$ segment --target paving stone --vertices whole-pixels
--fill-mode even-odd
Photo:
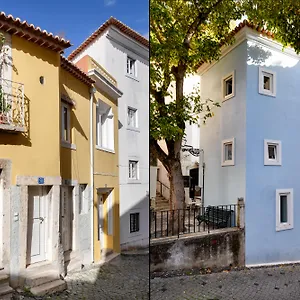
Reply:
[[[22,298],[22,300],[31,300],[35,299],[42,300],[50,299],[55,300],[63,299],[82,300],[107,300],[111,299],[118,300],[135,299],[144,300],[149,299],[149,255],[140,256],[119,256],[108,263],[98,268],[82,271],[69,275],[65,279],[68,286],[67,290],[61,293],[42,298],[26,297]]]
[[[214,273],[207,275],[176,276],[172,277],[157,277],[150,280],[150,290],[151,300],[169,299],[176,300],[186,299],[190,300],[194,299],[201,300],[289,300],[300,300],[300,265],[288,265],[290,266],[248,269],[237,271],[233,271],[226,273]]]

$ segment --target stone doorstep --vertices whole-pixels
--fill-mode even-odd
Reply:
[[[58,272],[54,270],[44,270],[38,269],[40,270],[36,270],[34,274],[26,274],[26,277],[24,285],[30,287],[30,288],[34,287],[39,286],[48,282],[50,282],[56,280],[60,278]]]
[[[56,292],[60,292],[65,290],[66,288],[67,290],[67,283],[63,280],[59,279],[54,281],[45,283],[41,285],[31,288],[31,293],[36,296],[44,296],[50,294],[52,294]]]
[[[76,258],[73,258],[67,262],[65,262],[65,270],[67,274],[70,273],[72,273],[80,271],[82,268],[82,262],[80,258],[78,257],[74,257]]]

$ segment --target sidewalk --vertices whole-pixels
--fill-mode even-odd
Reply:
[[[248,269],[237,271],[214,273],[206,275],[199,275],[158,278],[151,279],[150,284],[150,290],[151,300],[160,300],[165,299],[180,300],[184,299],[203,300],[300,300],[300,265],[288,265],[290,266],[264,268]]]

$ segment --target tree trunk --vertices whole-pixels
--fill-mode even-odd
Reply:
[[[182,173],[181,163],[180,160],[175,160],[170,167],[170,197],[171,209],[184,209],[185,198],[184,189],[184,183]]]

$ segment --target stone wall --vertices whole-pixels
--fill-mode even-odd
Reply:
[[[151,241],[150,250],[150,272],[159,271],[175,270],[197,268],[209,268],[213,270],[223,269],[229,267],[241,267],[245,265],[245,241],[244,229],[236,228],[229,228],[217,230],[209,234],[206,233],[183,236],[178,239],[176,238],[171,238],[159,239]]]

